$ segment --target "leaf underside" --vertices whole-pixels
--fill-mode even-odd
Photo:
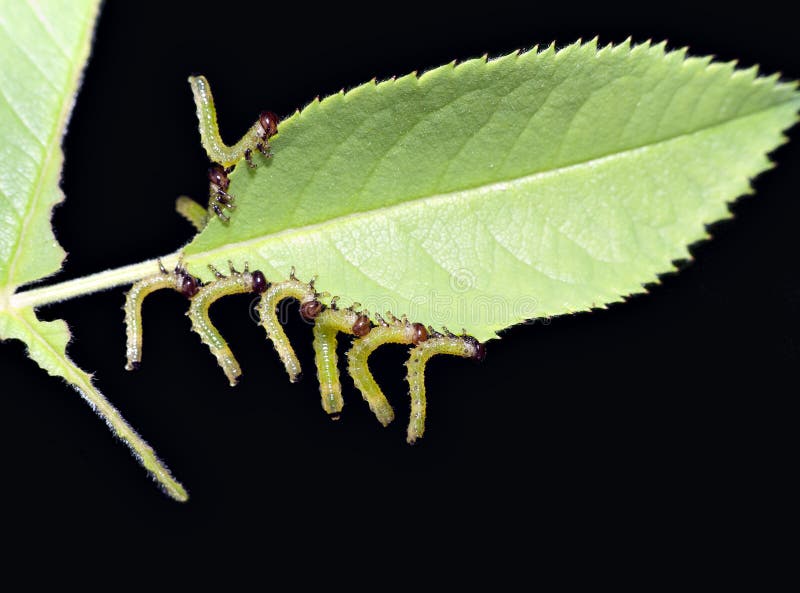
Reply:
[[[749,180],[771,165],[766,155],[783,141],[782,131],[795,122],[800,98],[793,85],[705,58],[686,58],[684,50],[666,53],[664,44],[597,48],[594,42],[506,56],[495,60],[477,59],[379,83],[372,82],[311,104],[282,123],[272,143],[274,157],[268,161],[259,157],[257,170],[238,166],[229,185],[238,205],[228,226],[215,219],[185,248],[186,262],[194,273],[209,281],[208,262],[223,269],[228,259],[262,269],[269,279],[284,279],[293,265],[299,277],[319,276],[317,287],[378,312],[389,311],[429,325],[465,331],[483,341],[497,336],[495,332],[528,319],[577,312],[619,301],[674,269],[673,261],[690,258],[688,245],[708,237],[705,225],[730,216],[726,203],[750,191]]]

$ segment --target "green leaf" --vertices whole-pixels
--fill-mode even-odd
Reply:
[[[496,336],[494,332],[528,319],[585,310],[621,300],[674,269],[673,261],[691,257],[687,246],[708,236],[704,225],[730,216],[726,203],[750,191],[749,180],[771,165],[766,155],[784,140],[780,132],[796,121],[800,98],[793,85],[758,77],[755,68],[738,72],[732,64],[711,63],[710,58],[686,58],[685,51],[666,52],[663,44],[601,48],[593,42],[506,56],[495,60],[477,59],[377,84],[373,82],[313,103],[281,124],[272,144],[274,157],[254,170],[239,166],[231,176],[230,192],[238,205],[228,226],[214,219],[184,251],[192,271],[208,280],[207,262],[224,269],[228,259],[262,269],[269,279],[284,279],[293,265],[301,278],[319,275],[317,287],[380,312],[388,310],[437,327],[463,328],[482,341]]]
[[[64,2],[49,0],[41,2],[0,0],[0,152],[2,164],[0,175],[0,339],[19,339],[27,344],[29,356],[51,375],[60,376],[71,383],[170,495],[179,500],[186,500],[187,494],[156,457],[152,450],[121,417],[117,411],[92,384],[90,376],[78,368],[66,355],[69,332],[64,321],[44,322],[37,320],[32,307],[15,303],[13,295],[19,286],[42,278],[59,270],[65,254],[56,241],[50,223],[52,208],[64,198],[59,186],[63,156],[60,145],[78,88],[81,74],[88,56],[99,0]]]
[[[60,144],[72,107],[82,69],[88,55],[98,2],[94,0],[67,3],[51,2],[28,2],[4,0],[0,4],[0,54],[2,61],[0,72],[0,149],[5,170],[0,177],[0,219],[2,226],[0,237],[0,285],[12,290],[16,287],[51,274],[59,269],[65,254],[56,241],[50,226],[50,213],[54,205],[64,199],[58,184],[63,159]]]

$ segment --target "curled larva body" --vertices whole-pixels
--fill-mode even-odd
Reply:
[[[349,309],[337,309],[331,308],[323,311],[316,317],[313,329],[313,342],[321,399],[323,408],[328,414],[337,415],[343,409],[343,400],[338,365],[337,347],[338,343],[338,333],[354,334],[353,328],[363,316]]]
[[[276,309],[282,300],[293,298],[301,302],[301,310],[306,303],[317,302],[315,293],[311,285],[295,279],[290,279],[286,281],[270,285],[263,294],[258,306],[258,312],[261,323],[285,367],[291,382],[295,382],[299,380],[301,373],[301,366],[276,314]]]
[[[207,79],[203,76],[191,76],[189,80],[195,101],[201,137],[201,142],[211,161],[215,162],[225,168],[234,166],[244,158],[252,166],[251,155],[256,149],[266,156],[270,156],[268,139],[277,133],[278,117],[270,112],[262,112],[257,121],[235,145],[229,146],[225,145],[219,134],[216,112],[213,96]]]
[[[160,274],[145,278],[134,283],[126,295],[126,301],[124,306],[126,330],[126,370],[136,370],[141,363],[143,334],[142,325],[142,305],[145,298],[153,292],[163,289],[173,289],[181,293],[189,299],[199,290],[199,280],[187,273],[180,265],[172,272],[167,272],[162,265]]]
[[[187,220],[197,231],[201,231],[206,225],[209,219],[208,209],[204,207],[188,196],[179,196],[176,200],[175,208],[177,212]]]
[[[389,325],[380,325],[374,328],[365,336],[354,340],[352,348],[347,352],[348,362],[348,370],[355,384],[380,422],[385,425],[391,422],[395,416],[391,406],[370,372],[368,364],[368,358],[379,346],[390,343],[405,344],[413,344],[420,336],[419,325],[397,320]]]
[[[344,404],[338,366],[337,348],[339,332],[355,336],[347,355],[349,372],[356,386],[381,424],[388,425],[394,418],[393,409],[370,372],[368,362],[370,355],[381,345],[391,343],[413,346],[406,364],[411,403],[411,415],[406,438],[410,444],[423,435],[425,428],[426,400],[424,377],[427,361],[434,355],[445,354],[481,360],[485,357],[485,346],[470,336],[456,336],[445,329],[444,334],[387,313],[388,321],[376,314],[374,323],[367,312],[355,310],[361,306],[355,303],[349,308],[338,310],[335,297],[326,308],[320,299],[325,295],[315,292],[314,282],[300,282],[292,273],[287,281],[270,284],[261,271],[248,272],[247,264],[240,274],[229,261],[231,276],[226,276],[210,265],[216,279],[205,285],[179,265],[170,273],[161,265],[159,274],[143,279],[134,284],[126,298],[126,311],[128,370],[138,367],[142,350],[141,308],[144,298],[156,290],[168,288],[178,291],[192,301],[188,314],[193,328],[217,359],[231,385],[235,386],[241,374],[240,366],[224,339],[213,325],[209,316],[210,306],[219,299],[228,295],[248,293],[261,295],[258,310],[261,324],[272,342],[293,382],[300,378],[300,364],[276,314],[276,309],[283,299],[294,298],[300,302],[300,316],[313,324],[313,344],[322,408],[335,419],[342,410]]]
[[[406,363],[411,403],[410,419],[407,431],[407,441],[411,444],[424,435],[426,412],[426,396],[424,379],[425,367],[429,358],[439,354],[445,354],[469,358],[482,361],[485,356],[485,346],[469,336],[436,335],[420,343],[411,350],[409,359]]]
[[[232,274],[226,277],[219,275],[215,281],[200,288],[197,293],[192,299],[188,315],[191,321],[193,330],[198,333],[202,342],[206,344],[214,355],[229,381],[231,386],[235,386],[241,374],[241,369],[231,350],[224,339],[216,329],[209,318],[209,308],[214,302],[223,297],[235,294],[250,293],[256,292],[259,286],[263,284],[263,274],[259,271],[238,273],[232,270]]]

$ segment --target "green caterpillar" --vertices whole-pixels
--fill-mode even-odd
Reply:
[[[291,272],[287,280],[270,283],[259,270],[250,272],[246,263],[241,273],[230,262],[230,275],[226,276],[212,267],[216,279],[205,285],[179,265],[173,272],[167,272],[162,265],[159,274],[137,281],[127,294],[125,309],[127,340],[127,370],[138,369],[141,360],[142,340],[141,310],[144,299],[154,291],[168,288],[180,292],[190,300],[189,315],[194,330],[216,358],[232,386],[236,385],[241,375],[240,367],[227,343],[214,326],[208,315],[209,307],[219,299],[233,294],[250,293],[260,296],[258,311],[261,325],[275,348],[293,382],[299,379],[301,372],[300,364],[277,318],[276,309],[284,299],[297,299],[300,303],[300,316],[313,323],[314,347],[323,410],[336,419],[344,406],[336,353],[338,333],[354,335],[353,344],[347,355],[348,371],[373,413],[384,426],[394,419],[393,409],[371,375],[368,365],[369,355],[382,344],[398,343],[412,346],[406,367],[411,399],[411,417],[407,433],[407,442],[412,443],[424,434],[426,405],[424,378],[427,361],[434,355],[446,354],[481,360],[485,357],[485,347],[471,336],[455,335],[446,330],[442,333],[391,315],[388,322],[378,314],[372,321],[367,311],[359,311],[357,304],[347,308],[338,308],[335,297],[327,307],[322,303],[313,282],[302,282]]]
[[[200,231],[205,225],[209,216],[215,215],[225,224],[231,219],[224,211],[235,209],[234,197],[227,192],[229,184],[228,175],[239,162],[245,160],[249,167],[255,167],[252,157],[253,151],[257,150],[267,158],[271,158],[269,139],[277,134],[277,128],[280,118],[270,110],[261,112],[257,121],[235,145],[226,146],[219,135],[215,105],[208,81],[204,76],[190,76],[189,80],[196,105],[202,144],[210,159],[214,164],[208,171],[209,187],[209,202],[207,210],[186,196],[179,197],[176,204],[177,211],[186,218]]]

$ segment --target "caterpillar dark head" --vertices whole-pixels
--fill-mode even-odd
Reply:
[[[265,292],[269,286],[269,284],[266,279],[263,273],[259,270],[255,270],[252,274],[252,292],[257,294],[261,294]]]
[[[359,315],[354,323],[352,327],[352,333],[357,337],[362,337],[368,334],[371,330],[371,323],[368,317],[364,315]]]
[[[178,272],[179,276],[179,291],[187,298],[191,298],[196,295],[200,287],[200,281],[195,277],[189,274],[185,270],[181,270]]]
[[[412,323],[412,343],[416,345],[420,344],[428,339],[428,332],[424,325],[417,323]]]
[[[211,183],[215,184],[220,189],[224,191],[228,189],[230,183],[225,169],[218,165],[215,165],[208,169],[208,177]]]
[[[300,314],[303,319],[307,321],[312,321],[322,312],[323,306],[321,302],[315,299],[304,302],[300,304]]]
[[[266,140],[277,134],[277,127],[280,120],[276,114],[270,111],[262,111],[259,117],[259,122],[263,130],[263,138]]]

